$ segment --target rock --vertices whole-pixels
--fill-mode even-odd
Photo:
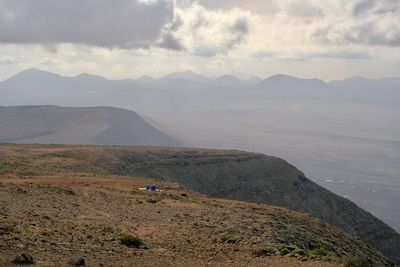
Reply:
[[[26,190],[19,188],[17,188],[16,191],[16,193],[22,194],[26,194],[28,192]]]
[[[75,257],[77,258],[72,258],[69,262],[70,265],[75,266],[85,266],[85,259],[82,257]]]
[[[25,252],[20,255],[16,256],[14,260],[13,259],[13,263],[17,264],[21,264],[28,265],[34,264],[34,261],[32,256]]]

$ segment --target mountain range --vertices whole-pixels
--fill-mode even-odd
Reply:
[[[190,71],[173,73],[160,78],[154,78],[147,76],[143,76],[137,79],[115,80],[109,80],[100,76],[85,73],[74,77],[69,77],[35,69],[27,69],[6,80],[0,82],[0,91],[4,97],[0,101],[0,105],[54,104],[68,106],[92,106],[98,104],[125,106],[129,103],[141,107],[154,100],[157,105],[169,105],[174,98],[176,102],[191,104],[199,99],[208,99],[219,100],[226,97],[248,99],[266,98],[275,99],[326,99],[342,101],[355,101],[363,103],[375,103],[387,105],[400,105],[400,93],[398,89],[400,78],[392,78],[370,79],[355,77],[346,80],[326,82],[316,78],[310,79],[303,79],[281,74],[272,76],[262,80],[257,77],[252,77],[246,80],[242,80],[232,75],[224,75],[213,79]],[[238,91],[233,89],[244,89]]]

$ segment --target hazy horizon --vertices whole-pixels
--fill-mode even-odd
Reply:
[[[33,68],[22,69],[4,78],[0,79],[0,82],[5,81],[24,71],[35,70],[42,72],[47,72],[70,78],[75,78],[81,75],[89,75],[98,76],[106,79],[111,81],[126,80],[137,80],[141,78],[147,77],[155,79],[160,79],[165,78],[170,75],[177,74],[184,74],[189,73],[198,75],[203,76],[211,80],[215,80],[221,77],[226,76],[232,76],[242,81],[246,81],[254,78],[264,80],[272,77],[281,75],[288,76],[300,79],[318,79],[323,81],[327,83],[334,81],[342,81],[356,78],[360,78],[369,80],[390,79],[394,78],[396,79],[400,78],[400,76],[378,76],[374,77],[370,76],[362,76],[358,75],[350,76],[339,79],[323,79],[317,75],[308,77],[300,76],[290,75],[286,73],[278,73],[272,74],[268,76],[260,76],[254,75],[250,73],[242,72],[222,73],[218,75],[209,75],[191,70],[174,71],[156,75],[148,74],[143,74],[139,76],[135,76],[135,74],[130,75],[116,79],[108,77],[99,73],[82,72],[75,74],[65,74],[58,72],[50,70],[41,69],[32,67]]]

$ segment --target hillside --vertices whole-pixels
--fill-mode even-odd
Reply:
[[[39,266],[69,266],[68,261],[83,257],[88,266],[178,266],[275,266],[279,267],[316,266],[327,267],[342,266],[346,262],[369,262],[367,266],[392,266],[383,256],[360,241],[327,224],[308,215],[273,206],[229,200],[217,199],[191,191],[173,182],[146,178],[113,176],[103,167],[106,162],[111,166],[116,157],[111,152],[120,153],[133,152],[145,158],[153,157],[159,153],[166,153],[166,150],[142,148],[128,149],[78,146],[1,145],[0,150],[0,255],[0,266],[12,266],[11,261],[23,252],[27,252]],[[121,243],[126,234],[139,238],[138,248],[129,247]],[[155,184],[163,190],[159,194],[137,190],[146,184]],[[203,155],[228,156],[230,152],[198,150]],[[169,150],[170,155],[178,158],[193,152],[188,150]]]
[[[155,128],[149,124],[135,112],[129,110],[107,107],[76,108],[53,106],[18,106],[16,107],[0,107],[0,142],[25,143],[50,143],[73,144],[92,144],[115,145],[152,145],[175,146],[180,145],[177,141]]]
[[[326,190],[309,180],[298,170],[283,160],[258,154],[235,151],[188,149],[139,148],[71,146],[36,146],[2,145],[0,149],[3,176],[35,177],[57,173],[72,172],[77,175],[86,174],[93,175],[97,174],[108,175],[112,174],[160,178],[173,181],[199,192],[214,196],[276,205],[296,210],[307,212],[332,224],[337,226],[348,233],[359,237],[395,261],[399,261],[398,255],[400,237],[393,229],[349,201]]]

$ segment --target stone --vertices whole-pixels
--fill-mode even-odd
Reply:
[[[77,258],[72,258],[69,262],[70,265],[75,266],[85,266],[86,262],[85,264],[85,259],[82,257],[75,257]]]
[[[13,259],[13,263],[17,264],[21,264],[28,265],[34,264],[34,261],[32,256],[25,252],[20,255],[16,256],[14,260]]]

